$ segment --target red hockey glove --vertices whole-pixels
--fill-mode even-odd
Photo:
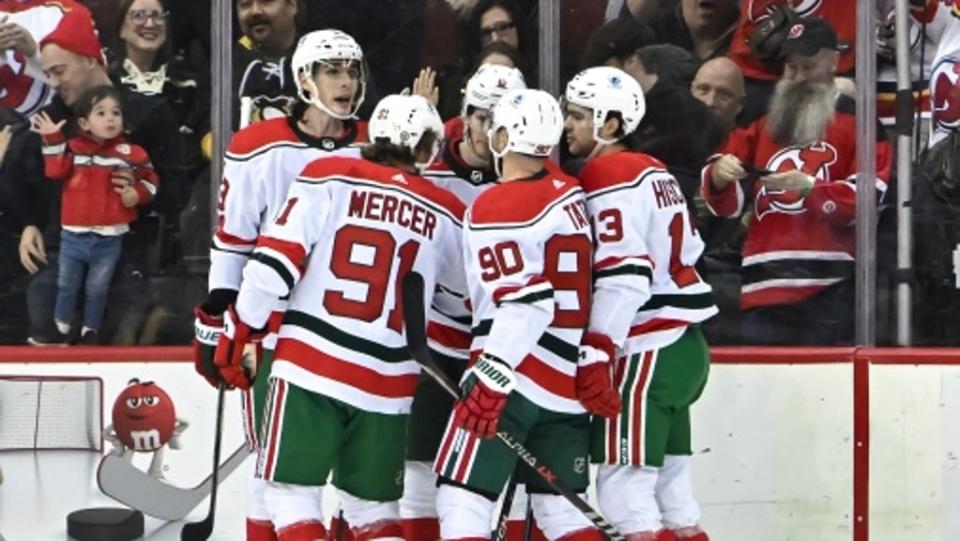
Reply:
[[[511,367],[497,357],[483,353],[469,370],[462,386],[462,398],[455,404],[454,412],[456,423],[478,437],[491,438],[497,433],[499,416],[506,405],[509,393],[515,388],[515,376]]]
[[[198,306],[194,310],[195,319],[194,323],[195,337],[193,343],[193,354],[194,366],[197,373],[205,378],[215,389],[221,381],[219,372],[214,362],[214,353],[223,330],[223,317],[211,315],[204,311],[202,307]]]
[[[260,355],[260,342],[266,333],[253,328],[242,322],[231,304],[224,315],[224,327],[218,343],[214,357],[221,378],[231,388],[249,389],[252,385],[258,359]]]
[[[612,386],[610,373],[615,357],[615,346],[609,337],[598,333],[588,332],[584,335],[580,349],[576,379],[577,396],[582,405],[592,414],[613,418],[619,414],[621,409],[621,401],[617,390]]]

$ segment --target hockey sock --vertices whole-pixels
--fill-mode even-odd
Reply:
[[[354,535],[351,527],[348,521],[342,517],[342,514],[338,513],[331,520],[328,540],[333,541],[355,541]]]
[[[571,532],[560,537],[558,541],[605,541],[606,538],[602,532],[595,527],[591,527]]]
[[[394,520],[386,520],[364,526],[360,528],[354,528],[354,534],[356,541],[390,540],[397,541],[403,541],[403,531],[398,521]]]
[[[272,522],[268,520],[263,520],[247,518],[246,525],[246,541],[279,541]]]
[[[526,520],[508,520],[507,525],[507,532],[506,537],[507,541],[524,541],[524,537],[526,526]],[[534,519],[534,522],[531,526],[531,532],[530,541],[547,541],[547,539]]]
[[[277,532],[279,541],[321,541],[325,539],[327,534],[326,527],[320,522],[311,520],[292,524],[281,529]]]
[[[440,539],[440,528],[438,518],[426,517],[424,518],[419,518],[401,519],[401,525],[403,532],[405,541],[435,541]]]

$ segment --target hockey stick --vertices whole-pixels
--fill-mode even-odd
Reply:
[[[415,272],[410,272],[403,278],[402,291],[402,305],[407,344],[411,354],[425,372],[436,380],[438,384],[456,399],[460,396],[457,388],[433,361],[427,344],[424,305],[424,284],[422,276]],[[528,451],[524,445],[504,430],[497,432],[497,437],[506,445],[517,454],[521,462],[525,464],[533,471],[554,491],[579,510],[612,541],[625,541],[624,537],[595,510],[575,493],[553,473],[549,467],[539,462],[538,458]]]
[[[212,533],[216,509],[217,491],[222,435],[222,427],[225,393],[225,384],[221,381],[218,387],[217,409],[215,433],[212,481],[210,496],[210,505],[208,513],[204,520],[185,524],[181,530],[181,541],[205,541]]]
[[[184,518],[210,494],[213,482],[212,474],[194,487],[186,489],[173,486],[153,478],[123,458],[112,453],[103,457],[99,465],[97,478],[100,489],[103,493],[120,502],[147,515],[169,521],[178,521]],[[225,479],[243,463],[251,453],[245,442],[229,456],[219,467],[219,481]]]
[[[515,472],[511,477],[507,487],[502,504],[501,511],[497,523],[497,527],[491,536],[494,541],[505,541],[507,536],[507,527],[509,520],[510,511],[512,507],[517,485],[517,477]]]

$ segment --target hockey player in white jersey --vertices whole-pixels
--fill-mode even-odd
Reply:
[[[494,108],[488,135],[500,182],[474,199],[464,224],[464,256],[473,320],[472,364],[461,380],[463,398],[456,402],[434,466],[441,479],[437,503],[442,540],[487,539],[496,500],[517,464],[517,455],[494,436],[498,429],[506,430],[576,492],[585,492],[588,482],[589,415],[579,399],[575,383],[578,347],[588,317],[591,289],[590,273],[592,242],[581,189],[576,179],[544,167],[562,132],[562,115],[555,98],[540,90],[514,90],[505,94]],[[547,538],[574,541],[601,539],[601,534],[577,509],[538,479],[526,476],[534,513]]]
[[[566,135],[571,153],[589,159],[580,175],[594,232],[594,295],[587,332],[581,350],[579,384],[600,399],[610,393],[608,364],[613,363],[613,382],[622,403],[621,415],[609,418],[595,417],[591,457],[600,464],[597,483],[599,505],[606,518],[631,541],[708,541],[699,524],[700,511],[692,492],[690,476],[690,430],[689,407],[700,395],[708,375],[708,349],[698,324],[716,313],[710,286],[701,280],[693,266],[704,248],[677,182],[657,159],[628,150],[629,137],[644,115],[645,106],[641,87],[631,76],[613,67],[596,67],[585,70],[572,79],[565,90]]]
[[[227,306],[234,302],[242,280],[241,273],[266,222],[280,214],[290,185],[308,163],[325,156],[360,156],[360,144],[366,140],[366,124],[352,119],[364,98],[366,82],[362,50],[352,37],[338,30],[320,30],[303,35],[292,57],[300,100],[292,116],[259,122],[241,130],[232,139],[226,153],[218,203],[219,222],[213,237],[207,299],[196,309],[194,353],[197,371],[215,385],[223,378],[229,386],[243,389],[243,422],[248,443],[253,449],[257,442],[257,427],[266,390],[266,378],[259,378],[251,391],[257,367],[223,375],[212,364],[212,354],[223,326],[223,314]],[[249,541],[269,541],[277,539],[261,498],[263,483],[251,477],[248,499],[247,537]],[[275,337],[271,335],[263,341],[262,368],[267,374]],[[282,315],[282,305],[277,304],[271,328],[275,330]]]
[[[470,205],[479,194],[495,184],[497,179],[486,134],[491,111],[502,95],[512,89],[526,87],[522,74],[518,69],[497,65],[482,65],[467,83],[461,110],[461,118],[465,127],[463,136],[446,142],[440,156],[424,171],[424,177],[455,194],[465,205]],[[453,400],[433,379],[424,375],[418,384],[408,429],[404,495],[399,504],[406,541],[434,541],[439,538],[439,524],[436,511],[437,477],[432,468],[445,423],[453,406]],[[471,336],[471,313],[466,302],[466,291],[437,290],[429,313],[428,338],[434,358],[454,381],[459,381],[467,365]]]
[[[326,535],[320,489],[330,477],[338,490],[341,508],[355,540],[402,539],[398,503],[403,487],[404,445],[407,419],[420,370],[405,346],[399,285],[407,271],[423,274],[430,298],[435,286],[463,291],[462,226],[463,205],[455,196],[416,175],[434,158],[442,138],[442,124],[434,107],[421,96],[391,96],[382,100],[375,109],[369,126],[372,143],[362,150],[363,159],[331,157],[309,163],[291,187],[282,210],[260,236],[251,260],[245,267],[236,305],[228,308],[215,359],[222,373],[242,370],[244,350],[264,330],[276,299],[289,296],[271,367],[257,471],[266,482],[264,499],[280,541],[313,541]]]

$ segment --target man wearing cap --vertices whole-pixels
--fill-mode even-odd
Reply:
[[[856,189],[873,191],[882,199],[890,172],[891,152],[888,141],[877,140],[876,165],[878,178],[865,185],[856,186],[856,128],[854,101],[836,90],[833,77],[840,56],[835,30],[821,18],[801,19],[791,27],[779,54],[783,62],[783,75],[776,85],[765,116],[744,128],[736,130],[701,173],[701,192],[711,212],[718,217],[739,217],[749,200],[754,206],[743,251],[741,305],[743,312],[743,338],[750,344],[809,345],[845,344],[852,340]],[[877,129],[878,138],[883,138],[883,129]]]
[[[66,120],[63,130],[68,139],[73,135],[75,116],[70,106],[86,91],[96,86],[113,84],[108,76],[95,26],[89,11],[85,9],[66,10],[60,22],[39,44],[42,66],[56,95],[44,109],[54,122]],[[27,209],[19,246],[20,263],[34,275],[27,291],[28,312],[30,320],[30,343],[36,345],[62,344],[68,338],[58,334],[52,326],[57,274],[57,257],[55,251],[59,244],[60,228],[60,183],[46,181],[26,186],[31,200],[23,202]],[[110,293],[109,306],[122,306],[127,312],[141,308],[137,300],[147,301],[146,261],[147,249],[157,240],[158,216],[141,213],[141,218],[131,225],[132,234],[125,235],[122,254]],[[173,120],[162,115],[150,115],[129,137],[130,141],[143,147],[156,163],[170,162],[163,134],[177,128],[168,124]],[[126,170],[118,170],[113,174],[117,183],[132,182],[132,174]],[[163,201],[172,198],[162,184],[155,202],[156,208],[163,209]],[[123,93],[127,108],[137,108],[137,96],[133,93]],[[168,178],[161,169],[164,182]]]

